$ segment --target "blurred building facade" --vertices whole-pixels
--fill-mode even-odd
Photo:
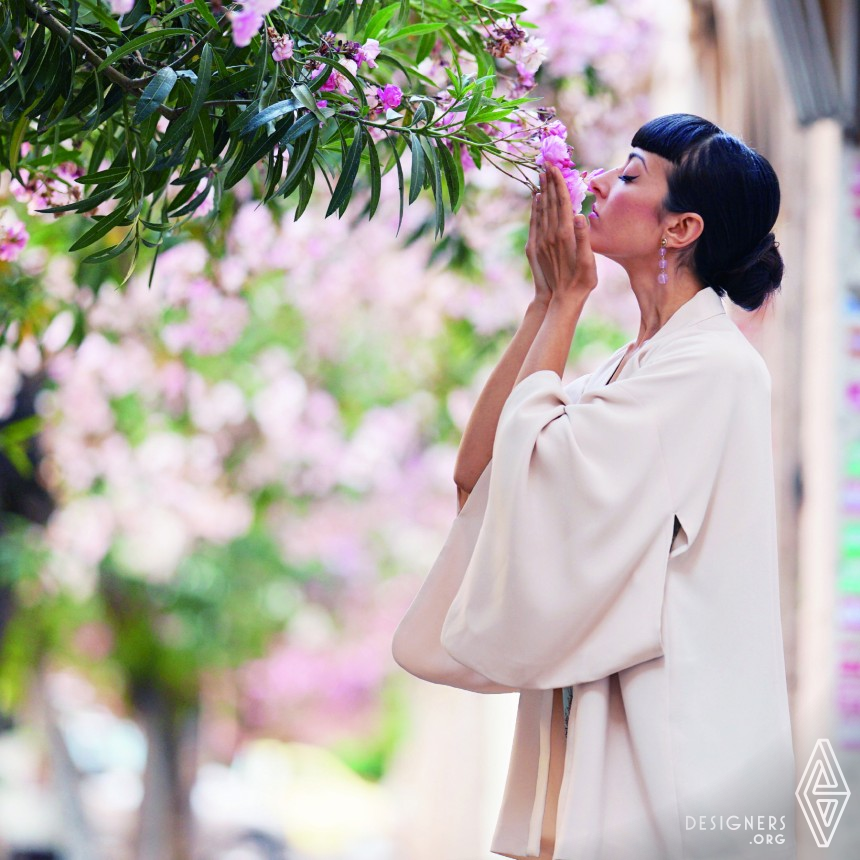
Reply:
[[[826,854],[831,860],[856,857],[860,841],[860,150],[858,0],[673,0],[660,5],[664,46],[654,75],[653,116],[680,110],[705,116],[767,156],[780,178],[783,203],[775,231],[786,266],[782,289],[771,306],[749,314],[731,306],[728,312],[766,359],[773,379],[773,428],[779,525],[782,615],[798,777],[818,782],[818,799],[833,800],[830,819],[816,830],[798,813],[799,860]],[[394,780],[414,802],[407,840],[411,857],[485,858],[501,795],[516,705],[514,696],[481,696],[417,683],[421,714],[413,744]],[[440,799],[426,796],[433,786],[453,782],[461,789],[442,803],[470,811],[441,828],[434,825]],[[446,736],[453,720],[459,724],[456,745]],[[832,753],[822,758],[819,738],[828,740]],[[436,750],[432,756],[416,754],[419,748]]]
[[[770,159],[781,180],[782,208],[775,230],[786,265],[786,277],[773,309],[739,322],[768,361],[773,380],[774,433],[780,530],[781,597],[799,782],[824,773],[821,798],[832,799],[832,819],[815,834],[798,815],[800,856],[856,857],[860,841],[860,394],[860,114],[858,110],[858,0],[692,0],[691,41],[697,66],[697,111],[743,139]],[[818,739],[827,739],[833,752],[822,759]]]

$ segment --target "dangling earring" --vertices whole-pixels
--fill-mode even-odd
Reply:
[[[661,241],[659,267],[660,271],[657,278],[659,284],[666,284],[668,281],[666,251],[667,240],[664,236]]]

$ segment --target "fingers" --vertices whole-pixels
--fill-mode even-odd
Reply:
[[[548,227],[547,216],[547,175],[545,170],[540,176],[540,186],[541,190],[538,199],[538,207],[539,217],[538,222],[540,234],[546,236]]]
[[[547,200],[546,202],[548,231],[550,235],[554,236],[558,230],[558,186],[557,177],[558,171],[554,166],[550,165],[547,169]]]
[[[532,194],[530,215],[528,237],[526,247],[526,253],[532,253],[536,238],[537,220],[539,216],[538,207],[538,193],[534,192]]]
[[[561,171],[557,169],[555,173],[556,184],[558,191],[558,213],[559,227],[566,235],[570,235],[574,227],[573,220],[573,211],[571,203],[570,194],[566,183]]]
[[[581,283],[589,285],[592,289],[597,283],[597,271],[595,258],[590,242],[590,230],[587,217],[580,213],[573,218],[573,223],[576,240],[576,269]]]

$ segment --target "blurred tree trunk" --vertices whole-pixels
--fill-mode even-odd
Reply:
[[[34,724],[40,724],[47,740],[52,780],[59,806],[62,823],[63,855],[68,860],[100,860],[101,854],[97,847],[95,836],[85,811],[80,789],[81,775],[73,760],[69,751],[48,692],[44,665],[39,665],[34,674],[34,679],[29,691],[30,703]]]
[[[199,711],[174,701],[161,689],[152,685],[138,684],[133,691],[133,699],[147,738],[148,751],[144,782],[144,795],[141,809],[137,851],[137,860],[192,860],[193,824],[190,801],[190,792],[195,778]]]

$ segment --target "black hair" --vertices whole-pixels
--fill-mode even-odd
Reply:
[[[767,159],[735,136],[727,133],[711,122],[692,114],[678,113],[655,118],[641,127],[631,140],[633,146],[665,158],[674,164],[667,174],[668,190],[662,204],[663,212],[694,212],[702,216],[704,223],[702,234],[679,254],[679,265],[690,267],[704,284],[749,311],[759,308],[770,294],[780,289],[784,270],[784,264],[772,230],[780,208],[780,189],[777,176]]]

